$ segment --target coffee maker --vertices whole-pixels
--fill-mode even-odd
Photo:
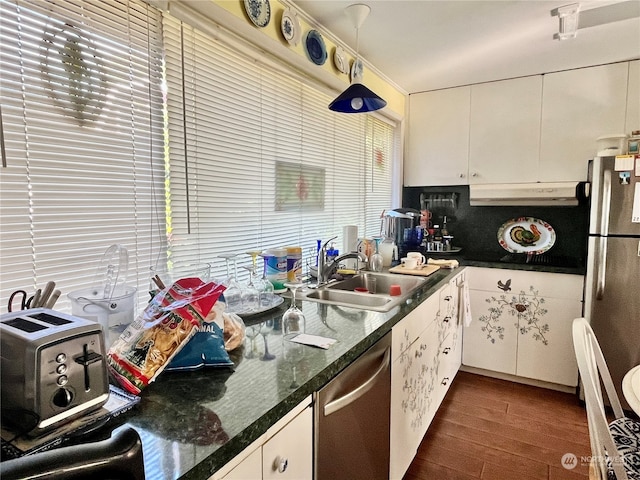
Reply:
[[[423,230],[420,226],[420,211],[409,208],[399,208],[392,210],[388,210],[383,213],[382,231],[381,233],[384,238],[393,240],[398,249],[398,259],[405,257],[408,252],[415,251],[420,251],[421,245],[423,238]]]

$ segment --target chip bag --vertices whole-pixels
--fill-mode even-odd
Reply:
[[[224,286],[211,282],[205,283],[198,278],[185,278],[177,281],[167,288],[157,293],[142,313],[125,330],[109,349],[108,356],[108,365],[112,375],[122,387],[134,394],[138,394],[161,373],[171,360],[187,343],[201,325],[224,290]]]

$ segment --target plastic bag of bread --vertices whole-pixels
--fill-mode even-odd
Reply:
[[[244,341],[246,333],[246,327],[241,317],[234,313],[228,313],[224,312],[222,315],[224,320],[224,343],[226,351],[232,351],[242,345]]]
[[[157,377],[179,351],[185,346],[201,325],[226,287],[212,282],[206,283],[198,278],[185,278],[177,281],[170,286],[157,293],[142,313],[125,330],[109,349],[108,362],[110,372],[120,385],[130,392],[137,394]]]

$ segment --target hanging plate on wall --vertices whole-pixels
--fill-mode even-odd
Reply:
[[[358,58],[356,58],[353,63],[351,69],[351,83],[355,82],[362,83],[363,77],[363,71],[364,69],[362,61]]]
[[[334,63],[338,71],[344,74],[349,74],[349,63],[346,57],[343,49],[339,45],[335,49],[333,57]]]
[[[256,26],[262,28],[269,24],[271,13],[269,0],[244,0],[244,4],[245,10],[250,19],[254,24]]]
[[[521,217],[505,222],[498,230],[497,236],[499,244],[507,251],[513,253],[541,254],[547,251],[554,245],[556,238],[555,231],[551,225],[544,221],[539,219],[528,217]]]
[[[301,29],[297,14],[291,8],[286,8],[282,15],[281,24],[281,31],[284,38],[290,45],[295,46],[301,41]]]
[[[304,42],[305,52],[310,60],[317,65],[323,65],[327,59],[327,53],[324,41],[320,33],[315,30],[309,30],[306,35]]]

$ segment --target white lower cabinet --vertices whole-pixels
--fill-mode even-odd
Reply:
[[[573,319],[581,315],[582,305],[583,277],[579,275],[469,267],[467,276],[469,281],[471,310],[473,322],[464,328],[463,353],[463,364],[469,366],[567,386],[577,386],[578,376],[571,336],[571,326]]]
[[[213,475],[209,480],[259,480],[273,479],[292,480],[313,479],[313,418],[311,402],[311,396],[307,399],[286,415],[244,451]]]
[[[401,479],[410,465],[425,434],[461,363],[461,334],[458,311],[458,293],[461,276],[459,275],[426,300],[392,328],[391,398],[390,463],[390,479],[395,480]]]

